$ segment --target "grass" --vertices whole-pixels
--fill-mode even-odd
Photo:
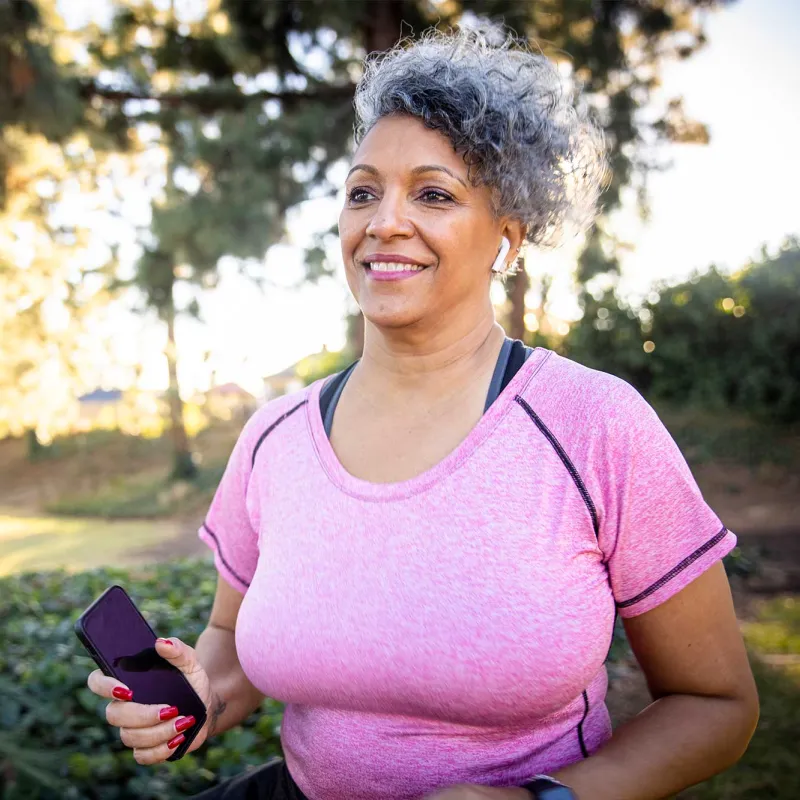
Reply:
[[[190,482],[170,483],[166,477],[158,473],[148,475],[118,476],[96,491],[75,494],[68,493],[47,504],[46,509],[51,514],[74,516],[99,517],[108,519],[151,518],[168,516],[209,504],[224,470],[225,462],[221,462],[201,467],[196,478]]]
[[[744,635],[749,645],[761,653],[797,655],[800,662],[800,597],[788,595],[763,601],[758,605],[757,620],[743,624]]]
[[[800,797],[800,665],[771,666],[762,661],[767,654],[796,655],[800,661],[800,598],[789,596],[762,601],[757,607],[754,619],[743,624],[745,639],[753,655],[753,670],[758,685],[761,704],[760,722],[747,752],[735,767],[707,782],[684,793],[680,797],[694,800],[748,800],[758,798],[770,798],[774,800],[795,800]]]
[[[111,522],[95,519],[14,515],[0,513],[0,576],[32,570],[38,571],[64,568],[71,571],[84,570],[107,565],[133,565],[146,563],[151,559],[147,552],[181,535],[180,524],[167,521],[119,521]]]

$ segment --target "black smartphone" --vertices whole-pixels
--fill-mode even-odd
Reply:
[[[134,702],[145,704],[166,704],[177,707],[181,716],[193,715],[197,722],[193,727],[184,732],[185,740],[167,760],[176,761],[182,757],[206,721],[206,707],[181,671],[157,654],[155,648],[156,634],[121,585],[113,585],[107,589],[81,614],[74,626],[75,633],[90,655],[104,673],[117,679],[132,690]]]

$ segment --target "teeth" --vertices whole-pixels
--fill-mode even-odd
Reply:
[[[374,271],[392,272],[405,271],[420,271],[425,268],[420,265],[416,265],[403,263],[389,262],[373,262],[368,265]]]

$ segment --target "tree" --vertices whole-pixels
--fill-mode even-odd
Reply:
[[[0,436],[28,432],[31,455],[62,426],[82,382],[98,355],[98,343],[85,336],[87,326],[105,304],[105,296],[96,281],[93,288],[84,278],[90,272],[99,273],[115,259],[112,250],[89,252],[91,233],[75,203],[77,189],[87,198],[107,164],[92,144],[99,144],[98,129],[89,121],[83,123],[76,88],[65,75],[53,47],[57,32],[45,23],[52,22],[55,7],[49,2],[33,3],[20,1],[0,4]],[[74,214],[65,210],[71,203]]]
[[[780,423],[800,422],[800,316],[795,312],[800,305],[800,239],[788,239],[774,255],[764,251],[759,261],[747,264],[741,271],[729,276],[713,266],[706,272],[674,286],[659,286],[641,308],[631,308],[609,292],[590,317],[588,313],[563,342],[566,353],[587,365],[619,375],[654,397],[681,405],[691,405],[716,410],[733,408]]]
[[[610,211],[619,202],[620,190],[649,168],[641,153],[646,130],[666,136],[694,130],[682,122],[679,103],[662,122],[646,125],[636,114],[647,102],[665,53],[687,56],[702,40],[694,13],[696,7],[717,5],[711,0],[612,0],[598,4],[585,0],[258,0],[199,0],[194,5],[118,0],[110,27],[93,22],[77,32],[59,28],[83,44],[82,59],[55,77],[84,101],[81,124],[116,140],[121,150],[160,154],[161,185],[152,190],[152,226],[141,234],[142,253],[133,283],[167,328],[172,425],[176,446],[176,474],[192,472],[174,364],[174,322],[177,315],[198,307],[176,308],[175,287],[181,283],[197,287],[213,286],[219,257],[231,254],[244,265],[262,258],[266,249],[283,238],[286,211],[311,197],[336,193],[327,172],[346,155],[352,136],[352,95],[364,54],[390,47],[402,33],[455,24],[467,12],[502,18],[522,35],[538,37],[556,59],[566,50],[573,59],[574,75],[586,82],[611,139],[614,176],[604,202]],[[610,234],[601,222],[581,264],[581,279],[615,265],[607,249]],[[513,329],[523,330],[524,290],[513,293]],[[317,246],[309,252],[309,275],[324,274],[327,267]],[[362,327],[356,318],[350,324],[356,352]],[[509,283],[519,289],[524,278]]]
[[[178,8],[128,2],[120,5],[109,31],[87,31],[92,61],[77,75],[81,94],[143,151],[162,151],[164,188],[153,195],[151,228],[142,233],[142,253],[133,279],[116,285],[136,287],[167,328],[166,354],[170,379],[169,393],[176,477],[190,477],[194,472],[177,380],[175,321],[180,312],[197,313],[197,302],[178,309],[175,290],[179,282],[205,288],[215,284],[217,264],[223,255],[234,256],[243,264],[261,259],[269,246],[282,240],[287,211],[315,193],[335,193],[326,171],[346,154],[352,133],[353,71],[367,49],[383,49],[393,44],[405,19],[421,29],[435,20],[422,15],[414,2],[278,2],[230,0],[224,4],[211,0],[197,17],[182,16]],[[355,319],[351,326],[357,337],[362,326]]]
[[[702,13],[725,5],[728,0],[540,0],[507,4],[496,0],[463,3],[476,13],[505,17],[507,23],[539,43],[546,54],[563,65],[575,81],[582,85],[592,108],[605,133],[609,151],[610,179],[600,199],[602,212],[589,234],[577,265],[576,279],[581,289],[580,300],[585,309],[593,304],[586,285],[595,278],[614,284],[619,271],[619,242],[613,231],[613,214],[622,205],[626,190],[635,194],[641,214],[647,215],[647,175],[664,166],[659,160],[659,146],[669,142],[706,144],[710,136],[702,123],[686,118],[681,98],[672,98],[660,109],[653,106],[653,97],[663,65],[670,60],[689,58],[706,43]],[[524,331],[524,295],[511,294],[507,328]],[[549,278],[545,275],[540,286],[541,307],[546,306]]]

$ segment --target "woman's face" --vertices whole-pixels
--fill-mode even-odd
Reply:
[[[394,116],[381,119],[361,142],[345,185],[345,202],[339,218],[340,237],[348,284],[367,320],[380,327],[399,328],[427,322],[441,322],[460,312],[473,318],[489,305],[490,270],[504,234],[510,239],[512,250],[521,243],[521,226],[496,219],[492,211],[491,194],[487,186],[474,187],[467,180],[467,166],[445,135],[427,128],[414,117]]]

